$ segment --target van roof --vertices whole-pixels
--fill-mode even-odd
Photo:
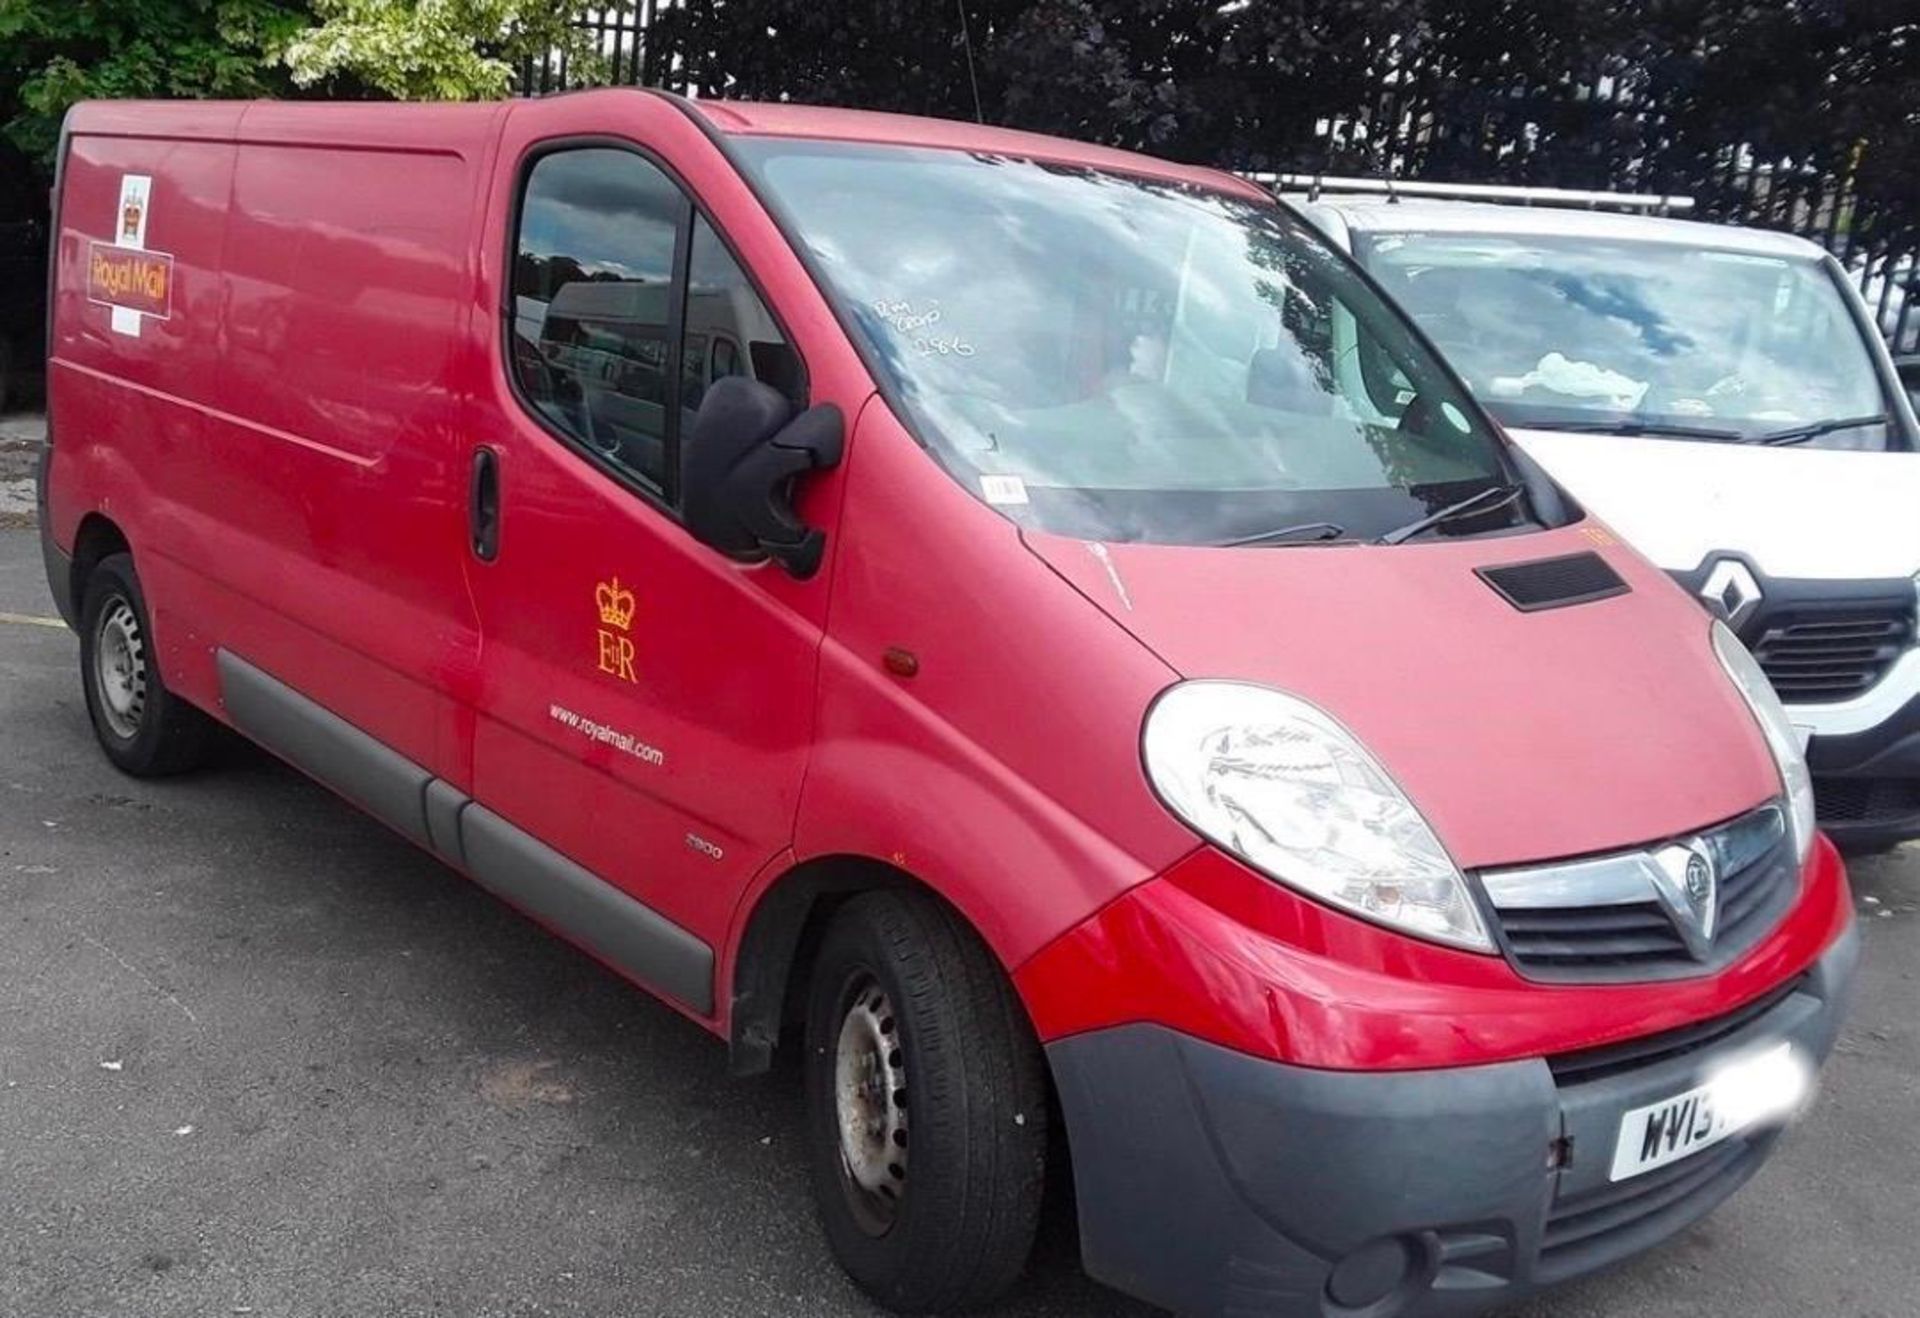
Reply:
[[[1267,191],[1226,171],[1183,164],[1143,154],[1019,130],[949,119],[797,104],[695,99],[683,103],[715,129],[730,135],[798,138],[957,150],[1035,159],[1198,184],[1209,188],[1265,198]]]
[[[552,97],[578,104],[587,118],[594,104],[641,95],[668,97],[720,134],[926,147],[1029,158],[1193,184],[1250,197],[1269,198],[1267,190],[1227,172],[1057,137],[953,120],[817,106],[683,98],[653,89],[614,87],[562,93]],[[74,105],[66,125],[75,132],[229,140],[240,134],[299,139],[320,130],[368,142],[416,143],[423,126],[444,143],[482,132],[501,114],[524,102],[434,103],[291,101],[181,101],[87,101]]]
[[[1819,259],[1824,250],[1810,241],[1786,233],[1707,222],[1618,212],[1433,199],[1404,199],[1396,202],[1384,197],[1325,194],[1311,204],[1300,194],[1288,193],[1282,199],[1308,213],[1331,214],[1354,233],[1466,233],[1517,237],[1571,236],[1603,240],[1657,243],[1784,258]]]
[[[506,107],[499,103],[404,103],[361,101],[97,100],[74,103],[63,125],[68,132],[136,138],[341,144],[359,147],[439,148],[458,149],[482,142]]]

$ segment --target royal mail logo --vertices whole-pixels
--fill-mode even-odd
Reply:
[[[596,666],[600,671],[632,683],[637,681],[633,663],[636,647],[626,634],[630,629],[635,615],[636,601],[632,591],[622,588],[616,576],[596,585],[595,600],[600,625],[596,632]]]
[[[601,622],[607,626],[617,628],[622,631],[630,630],[635,608],[635,599],[631,591],[621,588],[617,576],[608,581],[600,583],[596,586],[595,598]]]
[[[90,246],[88,261],[88,299],[94,303],[131,310],[159,319],[170,317],[174,259],[169,254],[94,242]]]

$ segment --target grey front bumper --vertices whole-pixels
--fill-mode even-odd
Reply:
[[[1085,1267],[1108,1285],[1182,1313],[1381,1318],[1475,1313],[1630,1257],[1698,1220],[1758,1170],[1778,1131],[1754,1131],[1616,1185],[1607,1179],[1620,1114],[1691,1089],[1716,1062],[1769,1040],[1786,1039],[1814,1062],[1826,1059],[1846,1008],[1858,955],[1858,936],[1851,931],[1806,975],[1760,1012],[1735,1013],[1722,1032],[1684,1031],[1594,1055],[1433,1071],[1369,1073],[1315,1071],[1252,1058],[1158,1026],[1130,1025],[1068,1038],[1048,1046],[1071,1145]]]

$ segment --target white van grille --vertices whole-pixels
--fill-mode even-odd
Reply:
[[[1874,686],[1915,639],[1914,607],[1890,605],[1785,617],[1765,627],[1752,644],[1753,653],[1783,701],[1789,704],[1829,703],[1853,698]]]

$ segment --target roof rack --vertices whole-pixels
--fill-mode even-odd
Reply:
[[[1553,188],[1328,176],[1313,174],[1256,172],[1242,175],[1250,180],[1279,192],[1306,192],[1308,201],[1317,201],[1322,193],[1384,195],[1393,203],[1404,197],[1438,198],[1595,209],[1603,208],[1648,211],[1662,215],[1693,210],[1694,200],[1690,195],[1642,194]]]

